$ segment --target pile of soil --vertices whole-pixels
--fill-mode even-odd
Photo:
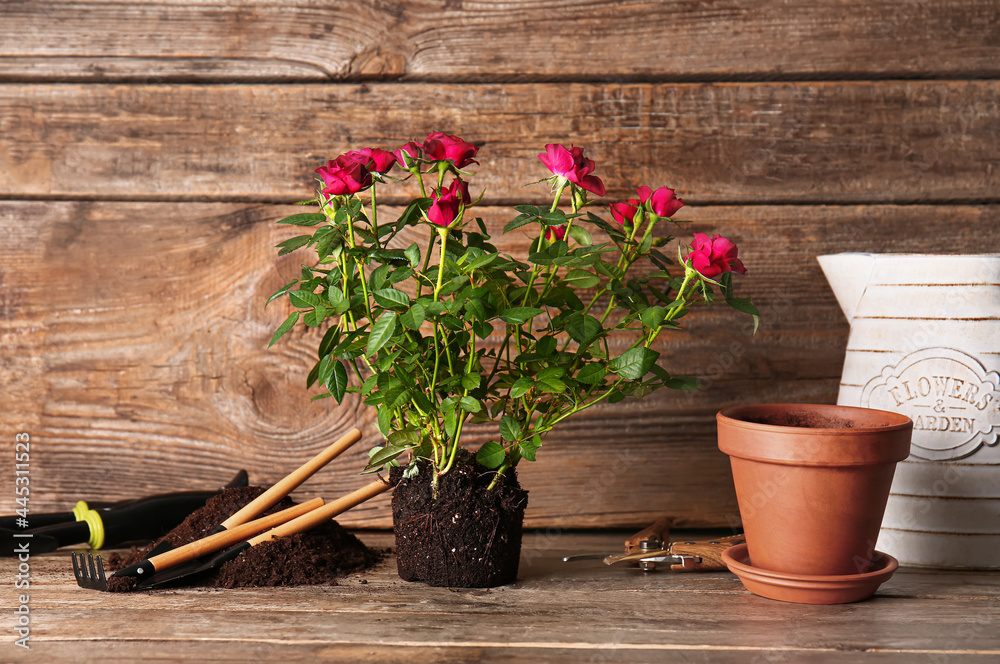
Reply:
[[[192,585],[225,588],[328,584],[335,585],[337,579],[350,573],[370,568],[383,557],[384,553],[370,549],[335,521],[331,520],[306,532],[265,542],[250,548],[217,570],[178,582]],[[113,552],[105,560],[105,565],[115,571],[145,559],[154,547],[164,541],[177,547],[207,536],[222,522],[265,491],[266,487],[249,486],[225,489],[187,517],[182,523],[161,538],[142,548],[135,548],[126,557]],[[134,578],[109,578],[109,589],[116,592],[132,590],[135,584]],[[267,515],[295,505],[287,496],[262,514]]]
[[[429,469],[425,465],[414,479],[402,479],[400,468],[393,468],[389,482],[395,484],[392,500],[398,574],[405,581],[423,581],[432,586],[447,587],[494,587],[515,581],[519,564],[523,519],[528,493],[520,487],[514,469],[507,470],[502,479],[492,490],[486,490],[496,473],[480,465],[470,453],[461,450],[451,471],[440,477],[437,497],[432,494]]]

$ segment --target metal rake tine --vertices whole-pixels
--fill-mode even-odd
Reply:
[[[76,552],[72,552],[71,554],[74,573],[76,579],[79,586],[86,587],[83,582],[83,576],[78,561]]]
[[[75,575],[79,586],[84,588],[107,591],[108,587],[102,558],[99,554],[96,558],[96,563],[93,554],[87,554],[87,561],[85,565],[83,562],[83,554],[78,554],[73,551],[72,556]]]

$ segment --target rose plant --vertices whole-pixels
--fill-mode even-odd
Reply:
[[[567,418],[599,403],[644,396],[659,388],[692,389],[697,382],[661,367],[654,343],[663,331],[680,329],[679,320],[696,305],[722,301],[757,319],[752,301],[734,296],[732,274],[746,274],[735,244],[725,238],[695,233],[689,249],[678,245],[676,263],[660,249],[673,239],[661,231],[684,204],[671,188],[638,187],[637,197],[609,205],[610,220],[596,213],[590,196],[604,196],[605,186],[583,148],[549,144],[538,158],[550,170],[551,206],[520,205],[502,232],[527,234],[532,239],[527,256],[515,257],[497,250],[483,220],[472,213],[478,203],[469,193],[467,166],[477,163],[477,147],[455,136],[434,131],[422,142],[410,141],[393,152],[369,147],[341,155],[316,171],[320,184],[310,212],[293,215],[278,222],[316,229],[278,244],[281,254],[312,247],[316,257],[267,301],[285,297],[295,309],[273,334],[272,344],[297,324],[325,328],[308,381],[326,389],[314,399],[333,397],[339,403],[352,392],[377,409],[377,425],[387,442],[371,451],[367,472],[401,465],[410,479],[427,467],[433,487],[454,468],[468,422],[494,422],[496,437],[480,447],[474,458],[495,474],[491,487],[522,460],[533,461],[547,434]],[[376,194],[402,180],[414,180],[421,193],[397,215],[387,215]],[[408,241],[419,228],[426,228],[426,241]]]

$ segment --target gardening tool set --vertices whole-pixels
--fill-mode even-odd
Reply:
[[[78,585],[85,588],[107,591],[115,579],[120,579],[124,589],[149,589],[216,569],[248,548],[272,539],[306,531],[389,489],[390,485],[381,481],[374,482],[328,504],[319,497],[266,516],[261,516],[316,472],[360,440],[361,434],[357,429],[353,429],[228,518],[204,538],[176,547],[167,542],[162,542],[149,551],[145,559],[110,575],[106,574],[101,555],[72,553],[73,569]],[[148,538],[148,529],[139,534],[143,526],[136,524],[136,531],[128,531],[125,518],[118,518],[115,509],[128,513],[132,519],[139,519],[135,514],[145,514],[148,500],[153,505],[181,505],[181,497],[172,502],[165,502],[165,496],[127,504],[110,506],[103,520],[113,538],[105,537],[104,544]],[[49,524],[38,530],[72,526],[78,528],[75,520],[68,524],[58,523],[59,519],[68,519],[67,515],[51,515]],[[229,485],[246,486],[246,476],[244,471]],[[214,493],[202,494],[201,503],[193,506],[188,512],[202,505]],[[87,539],[78,539],[74,542],[63,539],[67,543],[79,543]],[[184,494],[183,500],[191,500],[191,496]],[[186,513],[171,525],[177,525]]]

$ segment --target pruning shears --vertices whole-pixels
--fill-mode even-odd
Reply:
[[[600,559],[607,565],[636,565],[645,571],[654,571],[661,565],[668,565],[671,571],[716,571],[728,569],[721,556],[723,551],[745,541],[743,534],[706,540],[667,542],[671,520],[667,517],[661,517],[651,525],[625,540],[624,553],[610,554],[575,554],[564,557],[562,561],[567,562],[589,559]]]

